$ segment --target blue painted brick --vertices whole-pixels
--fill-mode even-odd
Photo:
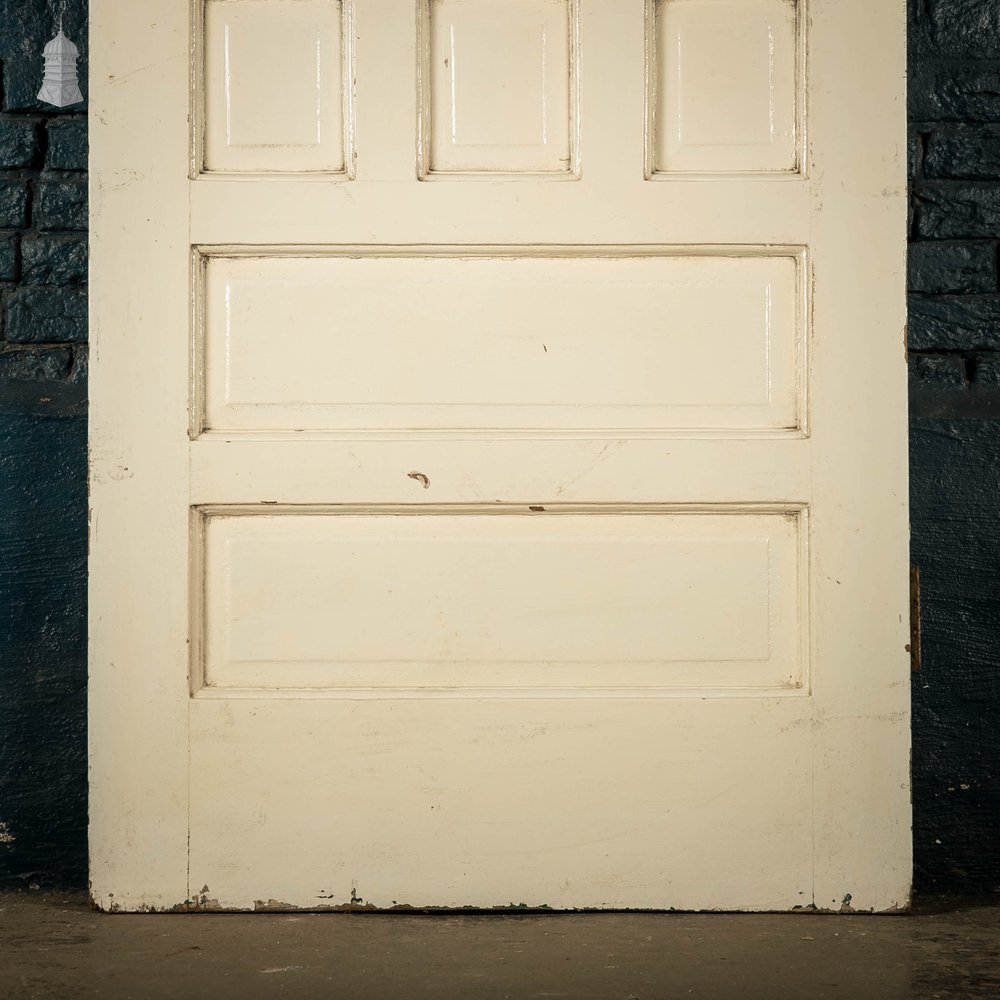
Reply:
[[[993,126],[953,128],[935,131],[928,136],[924,164],[926,177],[948,179],[1000,179],[1000,128]]]
[[[83,236],[64,236],[40,235],[36,237],[24,238],[21,243],[22,281],[25,285],[77,285],[87,282],[87,238]]]
[[[56,119],[48,122],[48,145],[46,161],[47,168],[53,170],[82,171],[87,169],[88,148],[87,124],[85,119],[76,118],[72,119]]]
[[[88,6],[87,0],[1,0],[0,9],[4,29],[0,34],[0,59],[5,60],[17,57],[38,57],[44,45],[55,33],[57,16],[61,18],[65,34],[77,44],[82,60],[87,54],[87,28]]]
[[[960,58],[997,58],[1000,54],[1000,7],[995,0],[915,0],[911,5],[910,52]]]
[[[1000,346],[1000,295],[975,295],[963,296],[935,295],[910,295],[908,307],[908,341],[911,351],[973,351],[983,349],[997,350]]]
[[[89,376],[89,352],[87,344],[76,344],[73,349],[73,361],[69,381],[73,383],[86,384]]]
[[[0,234],[0,282],[13,282],[17,280],[18,235],[14,233]]]
[[[72,362],[72,353],[69,347],[47,347],[23,349],[10,348],[0,351],[0,379],[7,379],[15,381],[64,381],[70,374]]]
[[[41,84],[43,63],[40,48],[36,54],[5,59],[3,63],[3,111],[43,111],[47,106],[39,102],[36,96]]]
[[[917,230],[920,237],[930,239],[996,239],[1000,233],[1000,185],[984,182],[951,182],[932,185],[920,184],[914,192],[914,200],[917,207]]]
[[[974,244],[925,242],[910,244],[908,261],[908,287],[911,292],[932,293],[984,293],[997,291],[997,251],[992,243]]]
[[[995,386],[1000,385],[1000,354],[990,353],[979,355],[976,360],[975,375],[975,381],[980,384]]]
[[[934,61],[911,66],[908,93],[909,114],[912,121],[927,122],[949,121],[962,122],[1000,122],[1000,65],[995,61],[970,62]]]
[[[34,226],[40,231],[69,230],[85,230],[88,224],[87,203],[87,187],[84,181],[39,181],[36,188],[33,216]]]
[[[87,340],[87,299],[85,289],[49,288],[20,288],[10,295],[7,303],[6,336],[8,341],[19,343],[50,343],[81,342]]]
[[[26,890],[29,884],[87,887],[86,722],[86,569],[87,535],[86,417],[18,413],[7,407],[0,410],[0,649],[0,800],[14,843],[0,845],[0,886]],[[22,383],[21,388],[44,398],[54,383]],[[12,1000],[17,988],[2,993]]]
[[[0,180],[0,229],[22,229],[28,226],[28,209],[29,203],[27,182],[18,180]]]
[[[914,355],[909,358],[909,375],[912,382],[945,388],[963,388],[966,384],[966,372],[964,359],[949,355]]]
[[[919,133],[911,129],[908,136],[907,160],[908,176],[911,179],[919,177],[922,171],[923,165],[923,140]]]
[[[997,776],[1000,772],[1000,728],[997,724],[1000,701],[1000,635],[997,596],[1000,592],[1000,548],[997,544],[997,498],[1000,493],[1000,421],[993,419],[937,419],[916,419],[911,425],[911,492],[912,562],[921,568],[922,667],[913,677],[914,738],[913,775],[915,874],[921,892],[957,887],[986,894],[1000,886],[1000,854],[990,846],[998,842]],[[967,792],[948,793],[961,783],[971,786]],[[955,399],[969,395],[957,390]]]
[[[40,123],[29,119],[10,119],[0,119],[0,169],[27,169],[36,166],[40,153]]]

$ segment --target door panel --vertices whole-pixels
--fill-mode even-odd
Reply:
[[[333,430],[339,428],[577,428],[798,430],[804,383],[804,259],[744,250],[732,257],[686,256],[682,251],[597,257],[589,247],[563,248],[558,256],[499,256],[499,250],[448,248],[433,256],[411,256],[398,249],[361,248],[321,257],[206,257],[203,289],[205,319],[198,370],[203,371],[205,431],[276,430]],[[709,350],[719,360],[706,365]]]
[[[739,512],[528,506],[492,506],[314,510],[305,506],[276,511],[225,509],[203,513],[197,522],[205,592],[195,634],[204,637],[193,672],[199,688],[332,689],[495,690],[505,692],[557,689],[596,691],[765,688],[800,693],[808,654],[803,640],[805,600],[800,581],[804,540],[799,511]]]
[[[578,12],[576,0],[423,0],[420,9],[422,149],[427,175],[465,172],[569,174],[573,171],[575,157]]]
[[[651,7],[650,52],[653,171],[762,172],[799,171],[801,163],[799,152],[799,111],[803,104],[802,4],[797,0],[653,0]]]
[[[902,10],[855,0],[202,0],[93,1],[91,618],[92,896],[102,909],[490,907],[889,910],[908,905],[909,865],[906,490],[902,271],[905,236]]]
[[[201,0],[203,24],[203,119],[200,123],[205,171],[253,171],[344,172],[348,166],[345,152],[350,136],[350,23],[340,2],[324,0]]]

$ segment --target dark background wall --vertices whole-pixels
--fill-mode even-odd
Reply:
[[[40,85],[41,49],[54,32],[53,5],[41,0],[0,0],[0,61],[3,65],[0,109],[0,886],[86,886],[86,341],[86,167],[87,148],[85,104],[58,111],[34,100]],[[81,48],[81,73],[86,71],[86,0],[70,0],[65,6],[64,31]]]
[[[1000,892],[1000,288],[1000,0],[909,0],[912,215],[910,232],[911,474],[913,560],[923,571],[923,670],[914,676],[914,828],[917,890]],[[59,111],[36,103],[42,46],[53,33],[55,0],[0,0],[2,91],[0,118],[0,886],[86,886],[85,599],[86,521],[86,127],[85,104]],[[86,0],[66,0],[64,26],[86,62]]]
[[[911,495],[912,561],[922,569],[923,659],[921,672],[913,676],[913,753],[916,884],[919,889],[1000,892],[1000,290],[997,267],[1000,232],[1000,0],[909,0],[909,90],[911,198],[909,336],[911,375]]]

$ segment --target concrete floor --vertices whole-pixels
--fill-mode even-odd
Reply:
[[[908,916],[609,914],[491,915],[430,915],[322,914],[109,916],[90,911],[82,895],[0,894],[0,999],[17,1000],[113,997],[117,1000],[301,998],[407,998],[623,1000],[821,1000],[832,997],[879,1000],[971,1000],[1000,997],[1000,905],[986,901],[936,900],[922,903]]]

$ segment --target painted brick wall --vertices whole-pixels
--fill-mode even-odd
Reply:
[[[924,577],[924,670],[914,678],[914,802],[917,887],[922,890],[1000,891],[1000,321],[1000,0],[909,0],[912,215],[910,264],[911,434],[913,557]],[[60,113],[35,103],[42,45],[52,33],[54,0],[0,0],[0,629],[0,885],[86,885],[85,649],[86,456],[85,104]],[[86,55],[86,0],[67,0],[65,29]]]
[[[52,4],[27,0],[6,0],[0,30],[0,57],[3,71],[0,122],[0,329],[3,339],[0,349],[0,378],[13,381],[84,382],[86,373],[87,183],[87,122],[83,104],[59,112],[35,100],[40,81],[40,50],[52,32]],[[80,47],[84,67],[86,3],[68,3],[63,27]]]
[[[0,0],[0,440],[0,886],[86,886],[86,436],[87,124],[84,104],[58,111],[34,100],[40,84],[41,49],[54,32],[53,2],[42,0]],[[86,0],[66,2],[63,28],[82,50],[81,69],[86,68]]]
[[[911,454],[912,558],[922,572],[924,644],[923,671],[914,677],[914,827],[917,887],[924,890],[1000,891],[1000,288],[997,269],[1000,240],[1000,0],[910,0],[909,162],[912,204],[909,262],[909,334],[911,385]]]

